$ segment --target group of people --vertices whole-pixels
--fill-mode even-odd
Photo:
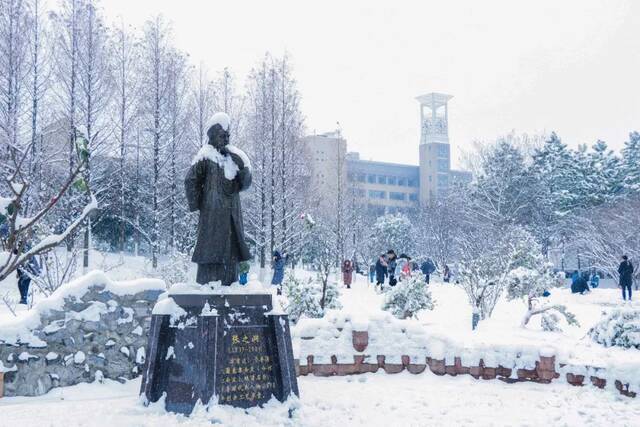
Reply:
[[[590,288],[596,288],[599,286],[600,278],[594,268],[591,273],[585,271],[581,273],[577,270],[574,271],[571,276],[571,289],[572,293],[578,293],[582,294],[590,292]],[[623,255],[618,269],[619,277],[619,286],[622,290],[622,294],[623,300],[631,300],[632,292],[632,287],[634,267],[627,255]]]
[[[433,261],[429,258],[424,259],[420,264],[412,260],[412,258],[403,252],[398,256],[394,250],[390,249],[385,253],[381,254],[374,265],[370,266],[370,281],[375,281],[376,286],[382,290],[386,281],[391,286],[395,286],[398,282],[403,280],[413,274],[422,274],[428,284],[431,276],[437,269]],[[451,271],[446,264],[443,271],[443,280],[449,283],[451,276]]]

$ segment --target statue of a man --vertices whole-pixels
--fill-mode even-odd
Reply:
[[[198,264],[196,281],[200,284],[218,281],[227,286],[238,280],[238,262],[250,260],[250,253],[245,241],[239,193],[250,186],[252,177],[248,157],[236,147],[229,145],[229,117],[224,113],[216,113],[207,124],[208,143],[202,147],[195,157],[185,179],[185,189],[190,211],[200,210],[197,240],[192,261]]]

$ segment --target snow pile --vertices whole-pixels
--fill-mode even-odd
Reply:
[[[145,358],[144,348],[147,344],[147,337],[152,309],[160,294],[166,287],[163,281],[156,279],[144,279],[121,282],[112,281],[103,272],[94,271],[60,287],[52,295],[18,317],[9,321],[0,322],[0,360],[11,364],[7,367],[11,375],[5,376],[4,389],[5,396],[27,396],[44,394],[52,388],[90,381],[95,378],[130,379],[138,375]]]
[[[228,144],[226,147],[227,151],[234,154],[239,156],[241,159],[245,168],[251,170],[251,163],[249,158],[247,154],[242,150],[238,147],[234,145]]]
[[[220,281],[210,283],[206,285],[202,285],[195,283],[177,283],[172,285],[166,294],[162,294],[160,298],[173,295],[233,295],[256,294],[272,294],[276,291],[275,287],[266,287],[260,282],[253,275],[247,285],[240,285],[237,281],[228,286],[222,286]]]
[[[640,349],[640,309],[634,308],[615,309],[607,315],[590,330],[589,334],[593,340],[607,347],[616,346]]]
[[[221,167],[227,180],[233,180],[239,170],[237,165],[229,155],[224,155],[211,145],[205,144],[196,154],[192,160],[192,166],[203,160],[209,160]]]
[[[148,278],[126,281],[111,281],[103,271],[94,270],[85,275],[63,285],[50,296],[40,302],[23,316],[0,324],[0,343],[16,345],[26,344],[32,347],[42,347],[47,345],[33,332],[48,327],[47,332],[51,332],[55,324],[49,325],[42,325],[42,317],[52,312],[62,311],[66,303],[81,303],[81,298],[93,288],[99,289],[99,293],[109,293],[120,296],[129,296],[148,291],[166,290],[166,286],[163,280]],[[103,303],[98,301],[90,301],[88,307],[78,312],[68,313],[71,318],[81,321],[99,321],[99,315],[108,312],[107,306]]]

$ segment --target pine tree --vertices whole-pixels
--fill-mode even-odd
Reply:
[[[621,178],[623,187],[628,192],[640,193],[640,133],[635,131],[630,133],[629,140],[625,142],[625,146],[622,150],[623,161],[622,159]]]

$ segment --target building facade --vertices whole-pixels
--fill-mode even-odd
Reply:
[[[453,96],[437,93],[430,93],[416,98],[420,105],[420,140],[417,159],[418,165],[407,165],[375,161],[361,160],[358,153],[347,153],[347,143],[338,132],[309,136],[304,139],[303,144],[309,166],[310,184],[315,192],[322,195],[319,199],[319,203],[327,203],[345,184],[360,205],[366,205],[369,210],[378,215],[408,210],[428,203],[445,194],[454,182],[467,183],[473,178],[470,172],[451,169],[450,146],[448,132],[448,102]]]

